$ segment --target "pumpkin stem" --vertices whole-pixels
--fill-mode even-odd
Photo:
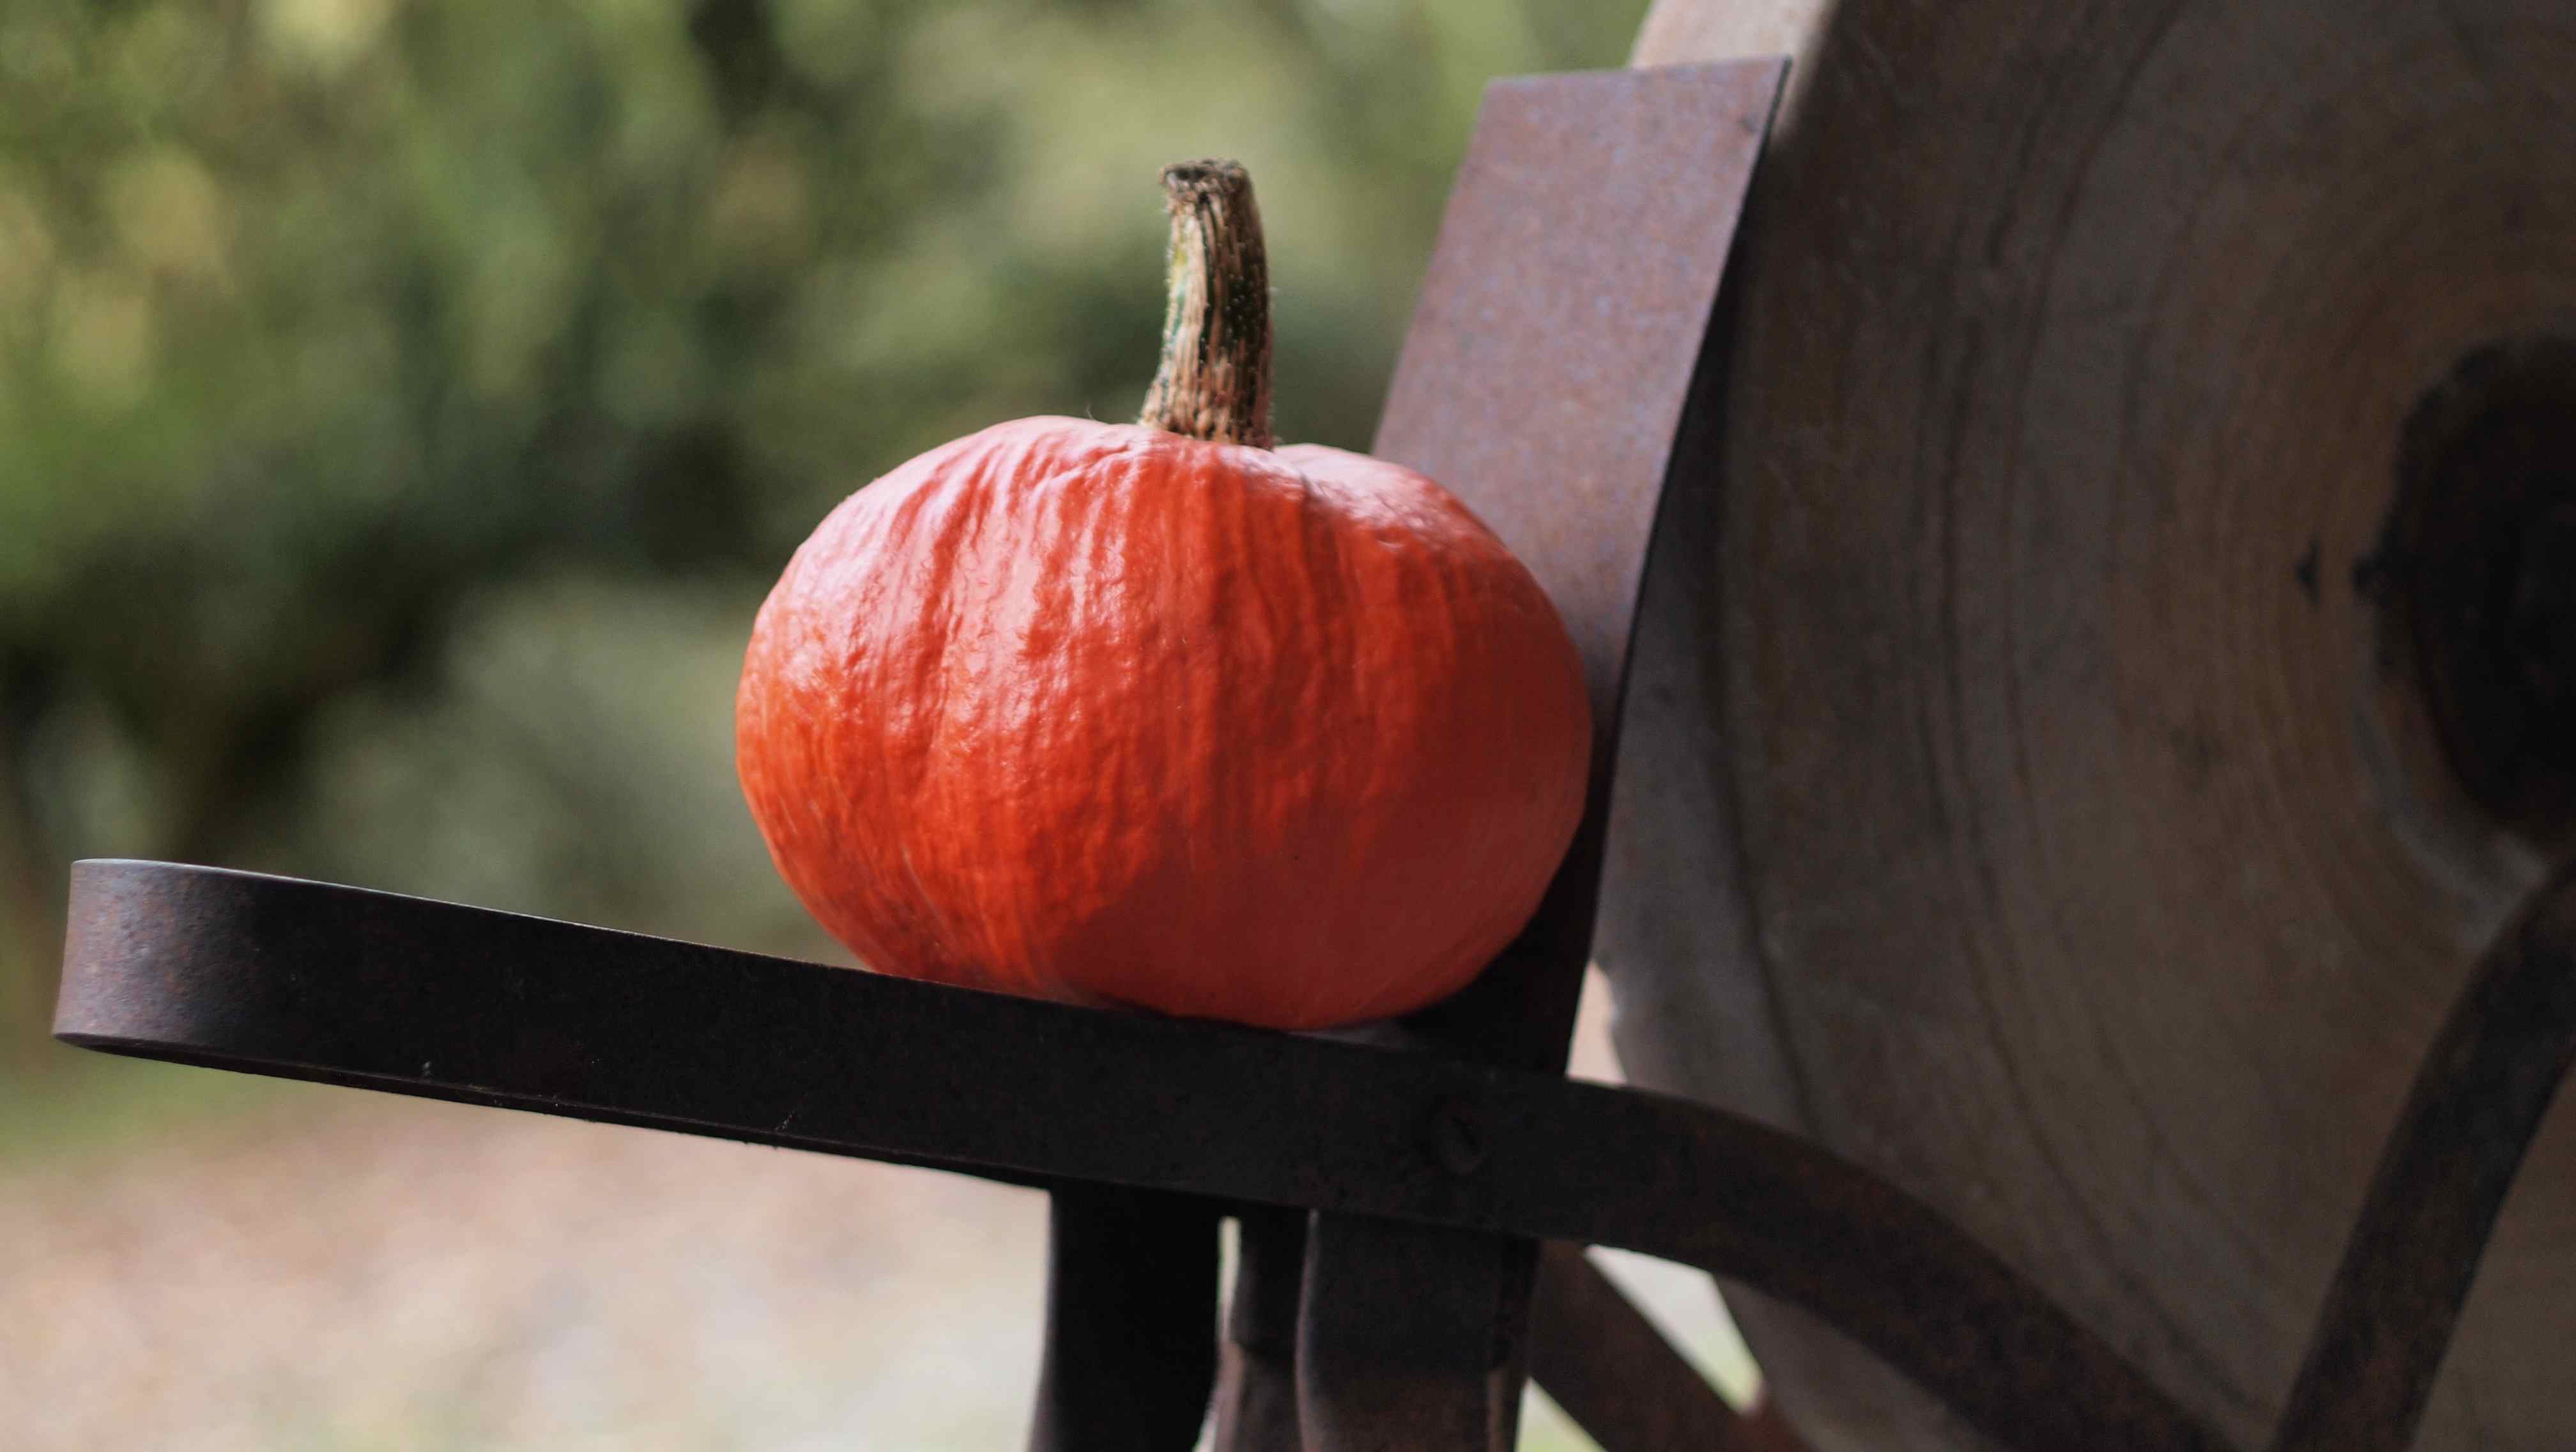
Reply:
[[[1267,448],[1275,443],[1270,421],[1270,325],[1266,260],[1260,221],[1248,173],[1237,162],[1214,159],[1174,164],[1161,173],[1172,221],[1164,350],[1140,423],[1195,438]]]

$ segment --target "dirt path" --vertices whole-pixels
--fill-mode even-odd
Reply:
[[[21,1449],[545,1448],[996,1448],[1019,1440],[1043,1269],[1043,1197],[951,1176],[525,1116],[343,1095],[317,1117],[280,1112],[114,1159],[20,1173],[0,1184],[0,1445]]]

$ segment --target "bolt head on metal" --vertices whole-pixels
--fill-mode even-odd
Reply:
[[[1434,1112],[1428,1127],[1429,1148],[1433,1159],[1445,1170],[1456,1175],[1472,1174],[1485,1163],[1487,1152],[1485,1137],[1481,1126],[1470,1108],[1453,1100],[1443,1102]]]

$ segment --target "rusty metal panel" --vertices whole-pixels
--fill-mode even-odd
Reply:
[[[1584,660],[1601,742],[1610,746],[1647,544],[1749,180],[1786,70],[1784,59],[1765,59],[1499,80],[1491,87],[1460,171],[1393,381],[1373,452],[1442,480],[1526,562],[1563,614]]]
[[[1489,86],[1408,333],[1374,451],[1444,481],[1514,549],[1553,599],[1582,657],[1594,721],[1588,813],[1536,917],[1517,942],[1468,989],[1403,1025],[1412,1046],[1530,1069],[1562,1069],[1589,951],[1626,664],[1648,548],[1738,217],[1784,71],[1778,59],[1504,80]],[[1516,1440],[1536,1246],[1321,1219],[1305,1268],[1306,1284],[1341,1288],[1336,1298],[1309,1299],[1300,1353],[1301,1411],[1318,1452],[1354,1452],[1382,1445],[1509,1448]],[[1481,1405],[1485,1436],[1459,1432]]]

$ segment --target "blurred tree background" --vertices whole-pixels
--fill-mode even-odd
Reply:
[[[905,1447],[1001,1445],[1016,1435],[1033,1358],[1043,1203],[980,1182],[81,1055],[47,1041],[68,863],[83,856],[170,857],[350,882],[770,951],[838,958],[775,878],[733,782],[731,696],[752,613],[791,550],[842,495],[915,452],[997,420],[1040,412],[1132,418],[1155,363],[1162,301],[1162,164],[1215,153],[1250,165],[1271,234],[1281,435],[1364,448],[1480,91],[1496,75],[1620,64],[1647,0],[590,0],[538,6],[494,0],[0,0],[0,1421],[13,1448],[832,1446],[858,1427]],[[1671,1297],[1715,1316],[1705,1279],[1682,1274]],[[1542,1417],[1529,1446],[1583,1445]]]
[[[1223,153],[1252,167],[1273,238],[1281,435],[1363,447],[1479,91],[1496,74],[1619,64],[1645,0],[727,0],[723,3],[286,0],[90,4],[17,0],[0,7],[0,959],[0,1092],[31,1105],[80,1058],[45,1044],[68,861],[107,854],[195,860],[346,881],[770,950],[831,954],[772,875],[731,778],[730,693],[752,610],[791,549],[842,494],[916,451],[1001,418],[1043,412],[1132,417],[1152,368],[1160,318],[1161,163]]]

